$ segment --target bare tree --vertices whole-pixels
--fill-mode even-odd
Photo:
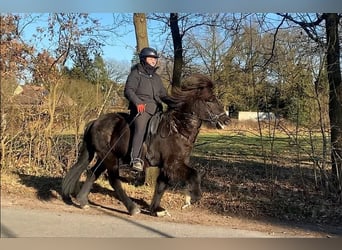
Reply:
[[[326,23],[327,53],[327,69],[329,84],[329,112],[331,127],[331,142],[332,152],[331,152],[333,176],[337,184],[340,191],[342,190],[342,84],[341,79],[340,48],[339,23],[341,16],[335,13],[323,14]]]
[[[172,79],[172,85],[175,86],[180,86],[183,66],[183,52],[182,37],[179,30],[178,19],[178,13],[170,13],[170,27],[172,36],[174,52],[174,63]]]
[[[110,60],[106,60],[105,63],[106,70],[108,73],[110,79],[116,83],[124,83],[129,73],[129,68],[130,66],[128,62],[117,61],[117,60],[112,59]]]
[[[136,37],[137,45],[136,50],[138,54],[140,52],[142,48],[150,46],[149,45],[147,30],[147,24],[146,17],[145,13],[134,13],[133,16],[133,22],[134,24]]]

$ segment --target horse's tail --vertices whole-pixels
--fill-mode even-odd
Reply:
[[[82,144],[80,148],[80,153],[78,157],[77,161],[69,170],[66,175],[63,179],[62,184],[62,193],[63,197],[68,197],[71,195],[76,195],[79,190],[79,181],[81,174],[85,171],[89,164],[93,159],[95,154],[95,150],[91,143],[91,129],[94,121],[90,121],[87,125],[85,129]]]

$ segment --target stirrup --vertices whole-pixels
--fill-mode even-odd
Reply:
[[[132,168],[135,170],[140,172],[143,171],[144,161],[139,158],[135,158],[131,163]]]

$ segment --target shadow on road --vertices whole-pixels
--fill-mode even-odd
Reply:
[[[23,185],[34,188],[36,191],[37,198],[40,200],[47,201],[61,197],[63,198],[61,188],[62,182],[62,178],[60,177],[36,176],[23,174],[19,174],[20,180]],[[94,193],[99,193],[103,195],[107,195],[114,198],[118,199],[114,191],[103,187],[95,183],[94,182],[91,192]],[[132,197],[130,198],[136,203],[143,209],[147,210],[149,206],[147,202],[142,199],[136,199]],[[68,205],[73,205],[79,208],[79,205],[74,203],[71,199],[65,198],[62,200]],[[100,205],[90,201],[90,204],[98,207],[102,205]],[[103,205],[102,208],[113,209]],[[118,210],[115,211],[118,212],[127,214],[127,212],[123,212]]]
[[[16,238],[17,236],[17,235],[4,225],[3,224],[2,222],[1,225],[1,230],[0,228],[1,237],[12,238]]]
[[[92,208],[102,212],[107,215],[111,216],[115,216],[115,217],[128,223],[139,227],[145,229],[149,231],[157,234],[162,237],[170,238],[174,238],[173,236],[155,229],[155,228],[144,225],[134,220],[126,218],[121,217],[113,214],[112,212],[118,213],[121,214],[127,214],[127,212],[124,212],[120,210],[110,207],[97,204],[93,202],[89,202]],[[144,214],[149,215],[149,211],[145,210],[142,210],[141,213]]]
[[[22,184],[28,187],[34,188],[37,192],[36,194],[38,199],[41,200],[47,201],[58,198],[56,195],[56,191],[61,197],[61,188],[62,178],[41,176],[34,176],[30,175],[20,174],[19,176]],[[128,212],[110,207],[98,204],[96,202],[90,201],[89,204],[92,208],[97,210],[107,215],[116,217],[117,218],[135,226],[139,227],[154,233],[162,237],[172,238],[173,236],[148,226],[140,223],[134,220],[117,215],[114,213],[121,214],[128,214]],[[99,193],[106,194],[111,196],[115,196],[115,192],[111,190],[104,188],[100,186],[95,183],[93,189],[95,193]],[[149,215],[148,207],[148,203],[141,199],[136,199],[132,198],[133,201],[138,204],[142,208],[141,213],[144,214]],[[10,229],[3,225],[1,225],[1,233],[3,237],[7,237],[11,238],[16,237],[16,234],[11,231]],[[68,205],[72,205],[76,207],[80,207],[78,205],[70,200],[62,200]]]

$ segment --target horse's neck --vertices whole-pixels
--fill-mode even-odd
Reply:
[[[170,126],[173,126],[174,130],[186,138],[189,142],[194,143],[196,139],[200,129],[202,123],[201,120],[194,115],[187,113],[180,112],[176,111],[171,111],[169,115],[170,121]]]

